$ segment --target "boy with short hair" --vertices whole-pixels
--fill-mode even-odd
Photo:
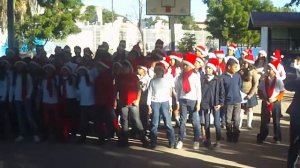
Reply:
[[[224,85],[225,95],[225,101],[224,101],[226,116],[226,120],[227,140],[230,142],[237,142],[239,134],[239,126],[240,118],[241,104],[242,100],[240,92],[242,84],[241,76],[237,73],[239,64],[237,59],[233,57],[227,61],[226,68],[226,72],[220,77],[222,80]]]

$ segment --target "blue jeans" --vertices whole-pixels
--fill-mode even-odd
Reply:
[[[200,140],[201,131],[200,122],[200,118],[199,113],[195,110],[196,100],[181,99],[179,100],[180,108],[180,121],[179,136],[178,140],[181,141],[185,138],[184,137],[186,130],[186,126],[187,116],[188,112],[191,116],[192,114],[192,122],[194,134],[194,140],[195,142]]]
[[[27,100],[23,101],[15,101],[16,111],[17,119],[18,123],[19,133],[20,135],[25,136],[26,134],[26,123],[28,123],[30,127],[30,133],[36,135],[38,131],[38,127],[35,120],[34,120],[31,108],[31,100]]]
[[[130,105],[132,106],[123,106],[121,109],[121,119],[122,129],[124,132],[128,132],[129,130],[129,119],[128,121],[129,114],[130,112],[130,116],[133,120],[135,124],[135,125],[139,131],[144,131],[144,129],[142,123],[140,119],[139,108],[140,107],[136,106]]]
[[[151,127],[151,131],[150,135],[151,139],[151,145],[155,146],[157,142],[157,130],[159,125],[160,119],[160,115],[162,116],[164,123],[167,129],[167,136],[169,141],[169,145],[174,145],[175,141],[174,129],[173,129],[171,121],[171,115],[169,112],[169,108],[170,108],[168,100],[167,102],[151,102],[152,114]]]
[[[214,125],[216,129],[216,139],[218,142],[221,138],[221,125],[220,116],[220,112],[218,109],[217,111],[213,109],[208,109],[210,110],[203,110],[204,113],[205,123],[206,138],[209,140],[210,140],[210,113],[212,113],[214,118]]]

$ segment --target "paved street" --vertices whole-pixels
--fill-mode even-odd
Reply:
[[[254,126],[254,130],[242,130],[239,143],[234,144],[223,141],[220,148],[213,150],[209,150],[202,147],[198,150],[192,150],[192,132],[191,127],[189,127],[186,140],[184,142],[184,146],[182,150],[172,149],[167,148],[166,134],[161,130],[159,145],[156,150],[146,149],[142,147],[140,142],[136,141],[131,141],[131,146],[128,148],[117,148],[114,141],[109,142],[106,146],[99,146],[94,144],[92,139],[86,145],[52,143],[48,142],[36,144],[29,142],[19,143],[12,143],[0,142],[0,168],[58,168],[62,167],[66,168],[101,167],[115,168],[150,167],[191,167],[204,168],[213,167],[217,168],[226,167],[259,167],[264,168],[268,167],[277,168],[281,168],[285,167],[286,163],[288,144],[288,131],[289,125],[288,116],[284,113],[291,99],[291,94],[287,94],[282,104],[282,111],[284,116],[282,119],[282,124],[283,140],[281,145],[274,144],[272,140],[273,130],[270,125],[270,135],[267,140],[267,144],[256,144],[256,135],[258,134],[260,105],[255,108]],[[225,138],[225,131],[223,130],[222,134]],[[214,140],[214,133],[212,138]]]

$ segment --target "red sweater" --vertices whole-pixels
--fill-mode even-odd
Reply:
[[[117,85],[117,89],[119,93],[119,98],[120,104],[125,105],[131,105],[136,99],[137,101],[139,89],[138,82],[139,81],[137,75],[133,73],[129,73],[131,74],[120,74],[117,79],[116,83]]]
[[[100,73],[98,76],[95,80],[95,105],[98,106],[103,106],[108,108],[112,108],[114,105],[114,103],[116,95],[116,89],[114,83],[114,79],[111,73],[112,72],[107,71]]]

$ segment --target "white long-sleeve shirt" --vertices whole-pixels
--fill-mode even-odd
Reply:
[[[23,101],[22,92],[22,76],[21,74],[17,74],[15,86],[13,86],[13,92],[12,92],[14,100],[17,101]],[[26,89],[26,93],[25,98],[29,99],[31,97],[33,90],[33,85],[31,76],[28,74],[27,73]]]
[[[173,87],[171,83],[170,83],[168,78],[162,77],[164,78],[153,78],[150,83],[148,90],[147,105],[151,105],[151,102],[168,102],[166,101],[172,102],[171,96],[172,90]]]
[[[52,104],[57,104],[58,102],[58,90],[57,92],[58,79],[54,80],[53,78],[52,81],[52,88],[53,92],[51,97],[47,88],[47,79],[44,79],[41,84],[42,97],[42,101],[43,103]]]
[[[282,80],[285,80],[286,78],[286,73],[284,68],[282,64],[278,64],[277,70],[278,72],[278,76],[276,76]]]
[[[200,75],[196,73],[192,73],[190,77],[188,78],[190,85],[191,91],[187,93],[186,93],[182,90],[183,76],[178,77],[177,81],[175,83],[175,92],[176,90],[178,100],[181,99],[195,100],[200,103],[201,101],[201,88]]]
[[[91,106],[95,104],[95,94],[94,96],[95,92],[94,87],[91,83],[91,85],[87,85],[86,81],[85,76],[81,76],[80,79],[78,86],[78,90],[77,90],[80,102],[80,105],[83,106]]]

